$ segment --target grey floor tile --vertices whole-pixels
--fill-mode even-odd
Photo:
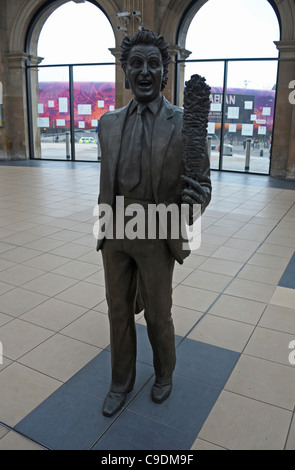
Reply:
[[[189,339],[185,339],[179,346],[177,349],[177,360],[175,372],[180,375],[211,385],[222,388],[226,382],[240,356],[237,352]]]
[[[110,424],[110,419],[104,417],[100,411],[102,404],[102,400],[95,396],[83,392],[68,385],[64,385],[53,394],[37,408],[23,420],[16,425],[15,429],[20,432],[43,445],[51,449],[58,450],[88,450],[100,434],[105,431]]]
[[[166,426],[160,423],[127,410],[112,426],[108,432],[93,446],[92,450],[181,450],[185,450],[189,449],[193,442],[191,436],[181,432],[173,430]]]
[[[109,390],[111,379],[111,359],[109,350],[104,350],[99,354],[69,380],[67,384],[84,392],[90,394],[97,396],[102,399],[104,399]],[[128,396],[128,400],[132,399],[152,376],[154,372],[152,366],[137,362],[136,366],[136,379],[134,389]]]
[[[154,403],[151,398],[151,388],[153,383],[153,379],[147,384],[143,390],[130,405],[129,409],[139,414],[171,428],[171,434],[175,430],[182,432],[190,436],[194,439],[197,435],[219,395],[221,390],[217,388],[174,374],[172,392],[168,399],[163,403],[159,405]]]

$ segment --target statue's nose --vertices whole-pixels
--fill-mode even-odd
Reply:
[[[143,63],[143,64],[141,72],[143,75],[147,75],[149,72],[148,65],[146,61]]]

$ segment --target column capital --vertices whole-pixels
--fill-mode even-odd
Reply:
[[[275,44],[280,53],[280,57],[279,60],[295,60],[295,41],[274,41]]]
[[[8,63],[8,67],[11,69],[16,68],[25,68],[26,64],[32,65],[35,66],[39,65],[43,60],[44,58],[32,55],[27,54],[23,52],[14,52],[12,53],[6,53],[6,58]]]
[[[45,58],[33,55],[29,55],[27,61],[28,59],[28,65],[35,66],[39,65],[44,59]]]
[[[115,47],[117,48],[109,48],[109,50],[114,57],[115,57],[116,61],[120,59],[121,53],[121,48],[119,47]]]
[[[28,54],[27,54],[23,52],[13,52],[11,53],[6,53],[6,57],[8,64],[8,66],[10,69],[15,68],[25,68],[26,62],[28,58]]]
[[[184,60],[188,58],[191,53],[191,51],[189,51],[186,49],[176,44],[170,44],[169,47],[169,55],[170,53],[172,60],[174,57],[174,56],[178,55],[180,60]]]
[[[185,60],[190,56],[192,52],[184,48],[180,48],[179,55],[180,60]]]

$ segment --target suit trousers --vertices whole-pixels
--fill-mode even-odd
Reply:
[[[106,295],[110,325],[110,335],[112,375],[111,392],[127,392],[131,390],[135,381],[136,367],[136,337],[135,318],[136,298],[139,279],[144,306],[144,314],[147,326],[147,330],[153,353],[153,362],[157,381],[164,385],[170,382],[176,361],[174,328],[171,314],[172,302],[172,280],[175,261],[165,240],[158,239],[152,240],[146,239],[137,239],[131,240],[125,237],[124,239],[106,239],[103,244],[102,253],[105,275]]]

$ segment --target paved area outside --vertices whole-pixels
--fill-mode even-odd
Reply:
[[[249,171],[252,173],[257,173],[266,175],[269,174],[269,168],[270,162],[269,158],[270,154],[269,149],[265,149],[251,148],[251,153],[249,165]],[[245,152],[242,146],[233,148],[233,155],[224,155],[222,169],[225,170],[245,172],[246,159]],[[67,160],[67,150],[65,142],[42,142],[40,159]],[[94,143],[80,144],[82,143],[75,143],[75,160],[87,162],[88,161],[94,162],[100,160],[100,148]],[[219,152],[212,150],[211,155],[211,168],[215,170],[219,170]],[[260,156],[261,149],[263,152],[263,156]],[[94,133],[93,135],[94,139],[96,137]]]
[[[111,419],[102,416],[101,408],[110,380],[109,328],[104,289],[104,277],[101,255],[96,253],[92,230],[95,219],[93,213],[98,191],[99,163],[41,162],[0,163],[0,354],[0,450],[33,449],[170,450],[284,450],[295,450],[294,408],[295,404],[295,234],[295,183],[280,181],[264,176],[212,172],[213,200],[202,219],[202,245],[181,265],[176,266],[174,278],[173,312],[176,334],[177,362],[172,395],[161,405],[154,404],[150,397],[153,374],[152,359],[143,314],[137,315],[138,349],[136,384],[123,409]]]

